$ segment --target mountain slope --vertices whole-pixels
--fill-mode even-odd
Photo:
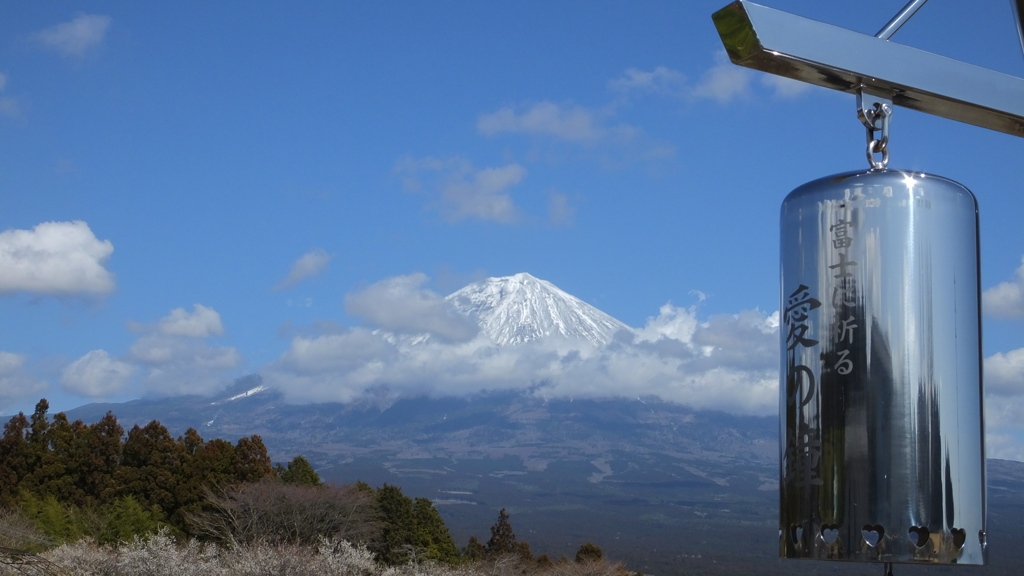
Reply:
[[[500,345],[515,345],[553,336],[587,342],[594,346],[606,345],[619,330],[632,330],[620,321],[558,288],[550,282],[538,279],[527,273],[520,273],[513,276],[490,278],[469,285],[449,295],[446,300],[454,310],[477,321],[482,331]]]

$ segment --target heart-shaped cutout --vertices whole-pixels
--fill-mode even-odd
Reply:
[[[885,533],[884,528],[880,525],[865,525],[862,529],[862,536],[869,547],[875,547],[882,539]]]
[[[834,524],[822,524],[820,531],[822,538],[826,544],[831,545],[838,539],[839,533],[838,525]]]
[[[803,536],[804,530],[802,526],[798,525],[792,525],[790,529],[790,534],[792,542],[796,545],[802,545],[803,540]]]
[[[951,531],[953,537],[953,541],[954,545],[957,549],[962,549],[966,541],[966,531],[963,529],[953,528]]]
[[[919,548],[923,547],[927,542],[930,536],[930,532],[927,527],[921,526],[913,526],[908,530],[908,534],[912,542]]]

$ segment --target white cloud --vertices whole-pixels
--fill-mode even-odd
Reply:
[[[986,392],[992,394],[1006,396],[1022,396],[1020,400],[1024,402],[1024,347],[1004,353],[997,353],[984,359],[984,381]]]
[[[345,305],[347,311],[368,321],[375,326],[390,332],[410,335],[429,334],[445,341],[465,341],[476,335],[478,329],[472,322],[452,311],[442,296],[421,287],[429,279],[422,272],[409,275],[394,277],[376,283],[363,290],[346,296]]]
[[[6,406],[17,401],[32,398],[45,392],[47,388],[46,383],[35,378],[27,372],[25,365],[26,361],[24,356],[0,350],[0,409],[6,408]]]
[[[565,140],[581,142],[592,142],[602,139],[606,133],[591,111],[580,106],[568,104],[557,104],[547,100],[533,105],[520,112],[510,106],[492,113],[481,115],[477,123],[477,129],[484,134],[490,136],[502,133],[540,134]]]
[[[659,66],[648,72],[634,68],[627,69],[622,76],[609,82],[609,87],[618,92],[625,93],[639,92],[680,96],[685,94],[686,79],[683,74],[675,70],[663,66]]]
[[[632,333],[623,331],[609,345],[598,348],[564,342],[536,341],[521,345],[498,347],[483,334],[461,341],[395,339],[361,328],[330,334],[295,337],[289,350],[263,372],[267,382],[280,387],[293,401],[333,401],[348,402],[382,389],[393,395],[462,395],[486,390],[517,389],[549,397],[620,396],[654,395],[698,408],[749,414],[774,414],[778,405],[778,325],[773,316],[754,311],[699,320],[695,310],[664,306],[660,314]],[[415,325],[411,318],[420,310],[437,322],[439,297],[419,289],[424,278],[419,274],[381,282],[349,299],[347,303],[366,298],[364,316],[411,332],[424,327]],[[394,316],[384,316],[385,304],[395,309]]]
[[[692,95],[701,98],[709,98],[723,103],[749,95],[751,74],[748,69],[732,64],[723,50],[715,53],[715,65],[706,72],[692,91]]]
[[[1024,318],[1024,257],[1022,257],[1021,264],[1016,271],[1016,278],[1012,281],[1000,283],[996,286],[984,291],[982,297],[983,310],[985,314],[996,317],[1009,318]]]
[[[303,255],[294,262],[287,277],[274,287],[275,290],[285,290],[293,287],[305,280],[322,272],[327,268],[332,256],[322,249],[318,248]]]
[[[214,309],[200,304],[193,304],[193,312],[189,313],[183,308],[176,308],[158,322],[158,329],[160,334],[168,336],[182,336],[196,338],[203,338],[216,335],[222,335],[224,331],[220,316]]]
[[[222,388],[230,381],[230,372],[241,364],[241,357],[233,347],[212,346],[196,338],[177,337],[160,334],[150,334],[142,337],[131,346],[129,353],[131,359],[145,367],[144,386],[148,393],[159,396],[172,396],[190,394],[206,395]]]
[[[36,37],[42,44],[63,54],[70,57],[83,57],[86,52],[102,43],[112,21],[109,16],[99,15],[80,15],[71,21],[53,26],[38,33]]]
[[[31,230],[10,229],[0,233],[0,294],[20,291],[52,295],[105,294],[115,289],[114,276],[104,268],[104,263],[114,250],[110,240],[99,241],[84,221],[69,222],[48,222],[40,224]]]
[[[212,308],[195,303],[192,313],[180,308],[173,309],[154,325],[132,323],[129,327],[144,332],[129,348],[127,360],[142,370],[142,386],[149,395],[170,396],[190,394],[207,395],[224,387],[231,380],[232,372],[242,364],[242,358],[235,348],[208,344],[207,339],[224,333],[224,328],[219,314]]]
[[[434,187],[438,196],[437,208],[449,221],[456,222],[468,219],[489,220],[501,223],[513,223],[519,220],[519,211],[507,190],[517,185],[525,178],[526,168],[516,163],[491,168],[477,169],[464,159],[456,158],[444,161],[431,158],[417,160],[405,159],[399,162],[396,171],[403,175],[405,185],[408,190],[422,190],[422,177],[438,176]]]
[[[91,397],[105,397],[121,391],[128,386],[137,370],[136,366],[110,357],[106,350],[92,350],[67,366],[63,371],[61,377],[61,382],[64,388],[72,392]]]

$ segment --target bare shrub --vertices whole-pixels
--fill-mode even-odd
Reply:
[[[192,533],[232,546],[255,543],[316,545],[322,537],[358,542],[371,542],[378,536],[380,529],[377,519],[373,494],[353,486],[325,486],[313,487],[266,480],[261,482],[238,485],[218,494],[208,494],[206,510],[188,515],[186,519]]]
[[[35,526],[33,522],[20,511],[15,509],[0,508],[0,548],[34,551],[43,549],[50,544],[50,540]]]
[[[627,576],[628,572],[620,565],[601,561],[577,563],[561,562],[543,568],[534,562],[525,562],[516,554],[501,555],[491,560],[454,566],[429,562],[388,567],[376,561],[368,547],[337,540],[321,539],[316,547],[285,544],[272,545],[262,542],[226,548],[216,545],[203,545],[194,540],[176,543],[165,529],[158,533],[115,546],[100,546],[89,540],[66,544],[43,554],[44,558],[78,576],[367,576]],[[6,574],[0,565],[0,575]]]

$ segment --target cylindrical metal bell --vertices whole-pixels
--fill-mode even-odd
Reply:
[[[979,261],[977,204],[971,192],[954,181],[931,175],[889,169],[836,175],[807,183],[790,193],[781,208],[781,380],[780,553],[782,557],[894,563],[984,564],[986,557],[985,512],[986,508],[981,369]]]

